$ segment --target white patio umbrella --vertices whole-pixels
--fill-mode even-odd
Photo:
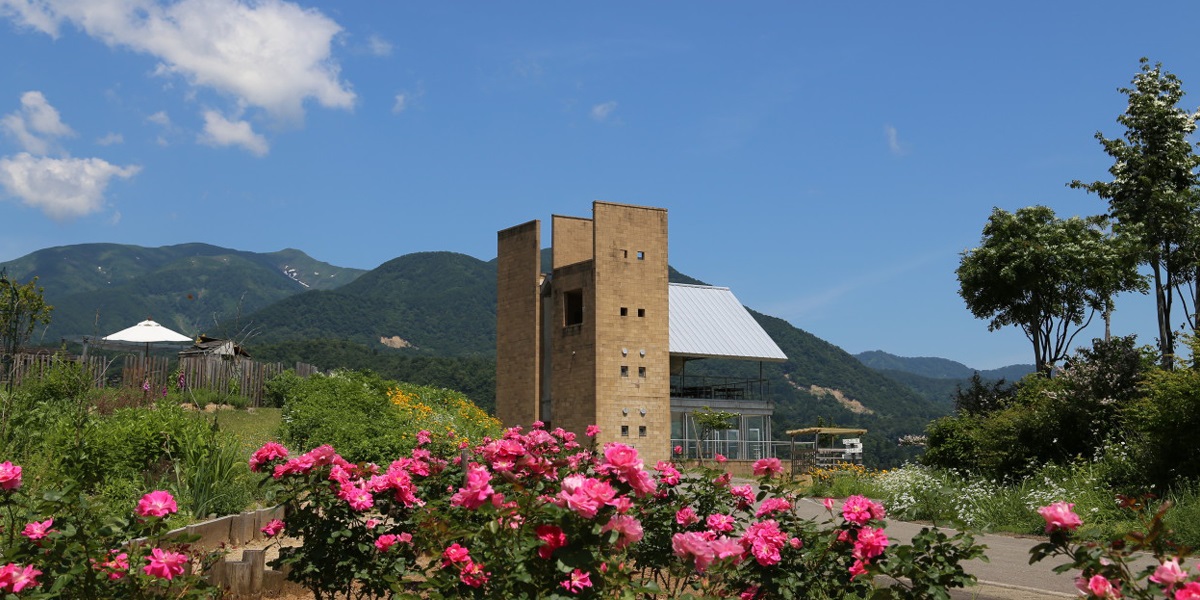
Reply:
[[[169,329],[152,320],[147,319],[135,325],[104,337],[104,341],[144,344],[145,355],[148,356],[149,346],[153,343],[176,343],[193,342],[192,338]]]

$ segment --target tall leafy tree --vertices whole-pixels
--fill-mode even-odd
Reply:
[[[980,246],[962,253],[957,272],[961,294],[973,316],[989,320],[989,331],[1012,325],[1018,326],[1032,343],[1037,371],[1049,374],[1054,365],[1066,355],[1075,336],[1092,321],[1096,313],[1110,310],[1115,293],[1146,286],[1120,240],[1106,232],[1104,217],[1058,219],[1050,208],[1043,206],[1021,208],[1012,214],[996,207],[984,228]]]
[[[1184,95],[1180,80],[1157,63],[1151,66],[1147,58],[1141,58],[1139,71],[1132,80],[1132,87],[1118,89],[1129,98],[1127,109],[1117,120],[1127,129],[1121,138],[1107,138],[1099,131],[1095,136],[1115,162],[1109,169],[1113,181],[1087,183],[1077,180],[1068,184],[1074,188],[1081,188],[1107,199],[1115,233],[1129,239],[1138,263],[1148,265],[1153,277],[1153,290],[1156,301],[1159,351],[1165,368],[1172,368],[1175,340],[1172,313],[1177,291],[1195,278],[1197,266],[1196,255],[1200,198],[1194,191],[1200,181],[1196,172],[1200,161],[1187,137],[1196,130],[1198,115],[1177,106]],[[1195,329],[1196,324],[1192,314],[1187,315]]]
[[[4,271],[0,271],[0,366],[11,384],[11,365],[14,356],[28,340],[39,323],[48,325],[53,307],[45,303],[42,288],[37,286],[37,277],[23,284],[11,278]]]

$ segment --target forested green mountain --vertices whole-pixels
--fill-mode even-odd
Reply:
[[[345,340],[376,348],[384,347],[382,340],[414,352],[450,356],[495,355],[496,266],[466,255],[448,252],[421,252],[396,258],[361,276],[353,282],[335,290],[311,292],[286,299],[249,316],[256,334],[252,341],[259,344],[327,339]]]
[[[353,281],[363,270],[338,267],[317,261],[298,250],[288,249],[271,253],[255,253],[197,243],[153,248],[113,244],[87,244],[49,248],[0,264],[0,268],[21,282],[36,276],[48,302],[55,307],[50,328],[37,333],[39,342],[54,346],[60,339],[107,335],[149,317],[190,336],[200,333],[233,335],[223,330],[238,324],[240,316],[309,289],[329,289]],[[216,326],[219,319],[225,327]]]
[[[968,388],[971,377],[977,372],[984,381],[1004,380],[1008,382],[1014,382],[1033,372],[1035,367],[1031,364],[1016,364],[996,369],[976,371],[958,362],[942,358],[928,357],[902,357],[878,350],[865,352],[854,355],[861,362],[885,376],[906,386],[932,403],[947,406],[950,411],[953,407],[953,395],[960,388]]]
[[[902,357],[879,350],[864,352],[854,355],[862,363],[876,370],[899,371],[936,379],[969,379],[977,370],[981,377],[988,380],[1005,379],[1011,381],[1018,380],[1035,371],[1033,364],[1016,364],[996,369],[986,370],[973,369],[961,363],[949,359],[933,357]]]

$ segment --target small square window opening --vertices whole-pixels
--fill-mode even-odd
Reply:
[[[639,426],[638,431],[639,437],[647,437],[647,427],[645,426]]]
[[[637,251],[636,256],[637,260],[644,260],[645,258],[645,252],[643,251]]]
[[[640,319],[645,317],[646,310],[643,308],[639,308],[637,311],[637,315]]]
[[[644,378],[648,375],[647,374],[646,367],[642,366],[638,366],[638,373],[639,377]]]
[[[620,368],[620,373],[622,377],[628,377],[629,375],[629,367],[623,364]]]
[[[624,437],[628,437],[629,435],[629,426],[627,425],[622,425],[621,428],[621,436]]]
[[[578,325],[582,323],[584,315],[583,298],[583,294],[582,290],[572,290],[563,293],[564,313],[564,326]]]
[[[628,315],[628,308],[626,307],[620,307],[620,316],[624,317]]]

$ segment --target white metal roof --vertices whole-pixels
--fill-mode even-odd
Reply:
[[[754,319],[728,288],[671,283],[669,287],[669,310],[670,354],[693,357],[730,358],[772,361],[786,361],[786,355]]]

